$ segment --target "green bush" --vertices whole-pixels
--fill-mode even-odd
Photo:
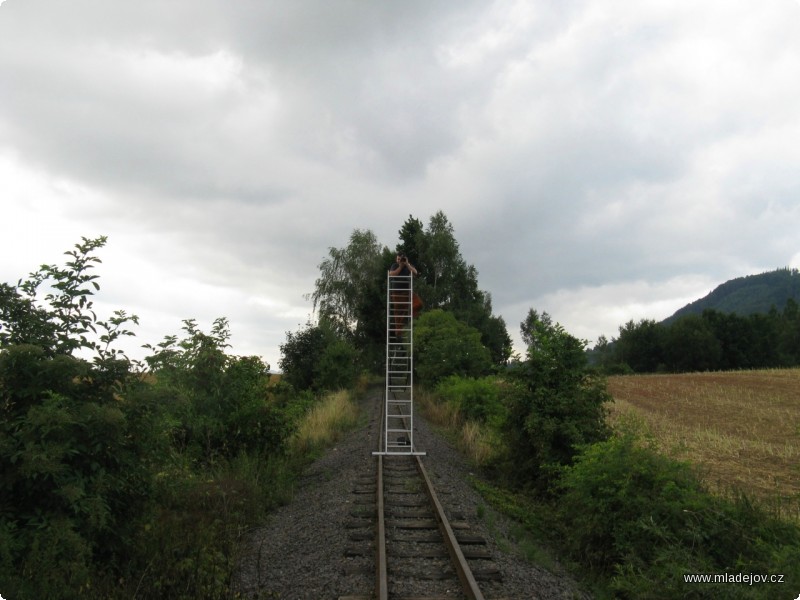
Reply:
[[[442,379],[451,375],[466,377],[479,377],[491,372],[492,364],[490,352],[481,344],[481,333],[476,329],[456,319],[452,313],[439,309],[424,312],[416,321],[414,327],[414,367],[421,383],[433,387]]]
[[[800,584],[800,529],[795,525],[779,521],[756,508],[744,498],[733,501],[712,496],[705,491],[689,465],[661,456],[629,432],[587,447],[576,459],[574,465],[564,468],[559,487],[558,511],[564,531],[561,537],[568,554],[610,580],[609,589],[618,598],[775,598],[775,585],[687,584],[682,575],[696,573],[783,573],[788,583]]]
[[[332,391],[348,388],[355,383],[358,373],[357,359],[358,352],[350,341],[345,339],[336,331],[331,323],[323,319],[317,326],[307,322],[306,328],[295,333],[287,331],[287,342],[280,347],[282,355],[280,366],[283,372],[283,380],[299,390]]]
[[[455,375],[451,375],[438,383],[435,389],[436,394],[441,398],[457,407],[461,415],[467,420],[476,421],[498,427],[506,418],[505,395],[508,385],[491,376],[478,379],[468,378]]]
[[[262,516],[252,505],[260,500],[260,493],[249,480],[233,476],[226,470],[199,480],[189,471],[172,471],[169,480],[162,479],[157,490],[157,502],[137,539],[136,556],[140,559],[130,577],[137,579],[128,583],[136,586],[136,598],[148,599],[169,598],[190,600],[194,598],[220,599],[229,597],[230,576],[237,555],[236,546],[245,527],[255,520],[254,515]]]
[[[357,351],[353,345],[341,339],[336,339],[329,342],[323,352],[315,369],[315,388],[321,390],[336,391],[342,389],[348,389],[354,385],[358,375],[357,358]]]
[[[0,284],[0,593],[16,600],[48,598],[229,598],[228,584],[241,534],[284,494],[290,470],[283,455],[296,421],[311,400],[288,385],[268,388],[268,367],[257,357],[230,357],[225,352],[228,336],[227,319],[217,319],[210,333],[201,333],[192,319],[185,322],[186,337],[168,336],[146,361],[152,372],[145,374],[112,345],[120,336],[133,334],[124,327],[137,319],[118,310],[107,322],[97,320],[90,297],[100,287],[90,269],[99,261],[92,253],[106,241],[103,237],[78,244],[64,267],[44,266],[16,286]],[[51,291],[42,298],[38,290],[45,284]]]
[[[63,268],[45,265],[16,287],[3,284],[0,296],[0,577],[4,592],[15,598],[77,597],[118,576],[130,558],[139,518],[149,503],[151,488],[151,466],[164,449],[157,425],[158,408],[135,396],[134,390],[140,382],[133,374],[131,362],[110,346],[120,335],[130,335],[124,324],[138,319],[119,310],[108,322],[99,321],[92,309],[91,295],[100,288],[90,270],[100,261],[92,253],[105,244],[105,238],[84,241],[66,254],[71,258]],[[41,298],[38,289],[45,283],[50,291]],[[92,360],[75,356],[78,352],[94,355]]]
[[[69,599],[89,596],[91,588],[97,583],[95,570],[92,564],[92,550],[84,537],[77,532],[73,521],[61,518],[50,520],[46,526],[20,537],[18,531],[11,536],[17,539],[18,549],[7,561],[3,560],[0,575],[4,597],[20,600],[37,600],[42,598]]]
[[[532,310],[522,328],[524,338],[528,344],[528,359],[519,368],[509,372],[524,389],[521,393],[510,395],[508,402],[508,416],[503,427],[504,438],[507,443],[508,455],[506,460],[508,477],[519,484],[532,486],[544,492],[558,476],[559,467],[570,464],[580,446],[605,439],[610,432],[605,420],[606,414],[605,405],[611,398],[606,389],[605,380],[590,370],[584,350],[585,343],[566,333],[560,325],[552,323],[546,312],[541,316]]]
[[[208,465],[219,459],[228,459],[242,452],[281,454],[285,449],[285,443],[292,431],[291,421],[269,398],[269,367],[258,357],[239,357],[226,355],[225,350],[230,335],[227,319],[217,318],[210,333],[201,332],[193,319],[184,320],[185,337],[179,341],[177,336],[168,336],[156,347],[148,346],[154,353],[146,359],[155,377],[154,387],[172,401],[167,403],[175,440],[182,451],[192,452],[197,459]]]

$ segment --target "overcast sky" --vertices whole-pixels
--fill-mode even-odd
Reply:
[[[548,312],[571,333],[592,343],[602,334],[611,339],[625,321],[666,316],[730,278],[800,264],[800,2],[796,0],[614,0],[464,1],[138,0],[0,1],[0,281],[14,283],[44,263],[58,263],[79,238],[107,235],[96,307],[103,318],[119,307],[140,316],[135,347],[180,332],[182,319],[195,317],[206,331],[218,315],[230,319],[233,354],[259,355],[276,369],[285,335],[307,322],[318,266],[331,247],[343,247],[354,228],[370,229],[392,249],[409,214],[423,221],[442,209],[454,226],[464,259],[478,269],[480,287],[490,293],[514,340],[529,308]]]

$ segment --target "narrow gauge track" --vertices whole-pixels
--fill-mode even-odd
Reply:
[[[447,517],[420,455],[378,455],[374,479],[361,479],[354,492],[359,498],[351,515],[354,519],[349,525],[351,540],[360,545],[348,551],[354,555],[372,552],[375,558],[375,589],[373,595],[340,596],[339,600],[450,600],[455,598],[471,600],[485,600],[477,581],[498,581],[500,572],[492,563],[483,538],[471,535],[463,515],[452,515],[452,523]],[[470,562],[481,565],[473,571]]]

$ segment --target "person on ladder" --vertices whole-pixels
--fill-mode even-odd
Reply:
[[[390,300],[394,306],[393,311],[394,317],[393,328],[390,333],[392,341],[400,341],[403,327],[408,316],[407,304],[409,300],[410,280],[405,278],[418,275],[417,269],[411,264],[403,253],[397,253],[396,262],[392,264],[389,270],[390,282]],[[412,316],[416,316],[422,305],[420,297],[414,292],[412,302]]]

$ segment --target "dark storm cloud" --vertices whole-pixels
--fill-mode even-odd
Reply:
[[[796,238],[800,120],[796,99],[800,93],[799,6],[793,2],[752,3],[709,0],[688,4],[663,3],[476,1],[353,2],[349,1],[135,2],[9,0],[0,7],[0,171],[17,220],[45,223],[38,240],[18,238],[17,242],[67,249],[66,234],[109,233],[115,259],[163,290],[171,311],[208,318],[226,313],[247,332],[247,347],[274,355],[284,332],[306,319],[318,265],[331,246],[343,246],[353,228],[372,229],[390,248],[409,213],[425,221],[440,208],[452,220],[465,259],[479,268],[480,281],[513,331],[530,306],[546,309],[589,338],[651,309],[663,312],[724,279],[800,260]],[[140,284],[131,300],[164,323]],[[108,285],[123,299],[125,281]],[[20,234],[6,225],[6,237]]]

